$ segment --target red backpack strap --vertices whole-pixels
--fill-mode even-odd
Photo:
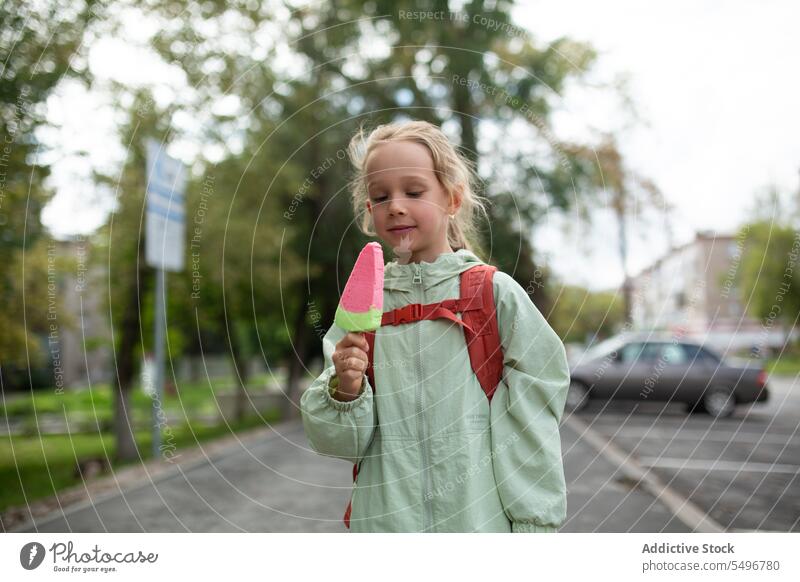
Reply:
[[[433,320],[442,318],[447,319],[465,328],[469,327],[465,322],[457,317],[454,312],[459,310],[459,300],[450,299],[436,303],[421,305],[423,304],[409,304],[383,314],[381,325],[397,325],[405,323],[410,323],[422,320]]]
[[[487,397],[490,401],[502,377],[504,363],[493,292],[493,276],[497,268],[491,265],[481,264],[461,273],[460,286],[460,305],[463,319],[468,325],[464,331],[472,367]]]
[[[373,362],[375,347],[375,332],[369,331],[364,333],[365,337],[368,343],[369,348],[367,352],[368,358],[368,364],[366,372],[369,381],[374,393],[375,389],[375,384]]]
[[[345,525],[349,530],[350,526],[351,504],[351,501],[349,501],[346,509],[345,512],[343,519]]]
[[[344,523],[346,528],[350,529],[350,520],[352,505],[352,489],[351,491],[351,497],[347,505],[343,518]],[[353,465],[353,480],[354,484],[355,484],[360,467],[361,460]]]
[[[483,389],[490,401],[502,376],[503,364],[503,356],[495,308],[493,288],[493,276],[497,268],[491,265],[481,264],[462,272],[460,276],[460,296],[458,300],[452,299],[433,304],[410,304],[383,314],[382,325],[396,325],[427,319],[445,318],[462,326],[473,370],[478,378]],[[375,332],[364,332],[369,345],[368,356],[367,376],[374,392],[376,387],[374,372]],[[461,320],[455,316],[454,312],[462,312]]]

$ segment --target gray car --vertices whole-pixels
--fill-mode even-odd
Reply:
[[[715,417],[726,417],[733,413],[736,405],[754,402],[766,402],[768,398],[767,376],[762,366],[756,361],[744,361],[740,364],[724,359],[699,343],[663,334],[648,333],[618,335],[596,344],[570,364],[571,382],[566,405],[567,411],[577,411],[585,407],[590,399],[684,402],[690,411],[701,410]]]

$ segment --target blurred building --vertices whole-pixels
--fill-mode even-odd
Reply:
[[[51,270],[54,281],[54,291],[48,316],[49,332],[42,337],[42,344],[49,357],[49,363],[43,368],[44,376],[41,385],[67,389],[115,381],[114,359],[112,352],[112,338],[107,303],[110,284],[107,265],[101,260],[90,260],[90,254],[99,252],[87,237],[76,236],[66,240],[52,241],[51,250],[54,259]],[[227,378],[231,376],[230,353],[218,349],[201,354],[184,354],[167,363],[168,381],[174,378],[194,382],[202,382],[209,378]],[[248,362],[250,378],[268,372],[263,357],[255,356]],[[273,374],[282,372],[273,368],[268,371]],[[145,329],[143,333],[152,334],[152,329]]]
[[[57,255],[63,268],[58,270],[58,293],[56,299],[57,310],[52,322],[57,333],[52,335],[49,343],[52,358],[58,349],[65,387],[81,386],[110,381],[112,377],[111,336],[102,293],[107,291],[107,271],[100,261],[89,261],[93,248],[87,237],[77,236],[68,240],[55,242]]]
[[[669,330],[701,341],[723,353],[752,349],[779,349],[783,344],[786,332],[777,325],[770,327],[745,314],[746,301],[735,283],[744,248],[744,240],[730,235],[721,235],[706,230],[697,234],[693,241],[675,248],[632,279],[632,310],[633,328],[637,330]]]

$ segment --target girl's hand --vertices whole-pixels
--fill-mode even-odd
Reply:
[[[357,397],[363,381],[363,377],[368,365],[368,342],[362,333],[348,332],[336,345],[332,358],[339,381],[336,398],[340,400],[353,400]]]

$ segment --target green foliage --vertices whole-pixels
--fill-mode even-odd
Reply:
[[[789,226],[769,221],[761,221],[744,225],[737,234],[737,240],[744,241],[740,267],[736,272],[735,283],[742,301],[750,315],[763,320],[766,326],[777,328],[781,325],[788,328],[796,325],[800,314],[800,289],[798,255],[800,255],[800,233]]]
[[[78,54],[85,30],[95,16],[92,9],[96,3],[90,1],[81,6],[63,0],[32,4],[21,0],[6,0],[0,4],[0,132],[0,306],[0,364],[8,369],[37,366],[43,359],[40,338],[48,329],[45,313],[47,297],[47,252],[39,213],[52,195],[43,184],[50,171],[43,162],[42,145],[36,138],[36,130],[45,124],[44,105],[59,81],[66,77],[89,80]]]
[[[563,38],[540,47],[526,31],[511,22],[509,2],[471,2],[460,6],[440,0],[427,8],[449,14],[445,20],[407,18],[406,13],[423,9],[416,2],[339,2],[299,7],[284,15],[263,6],[208,4],[203,11],[189,8],[180,28],[164,28],[153,44],[167,62],[179,62],[196,94],[198,111],[211,110],[222,94],[235,96],[248,123],[234,116],[216,116],[207,137],[225,144],[233,129],[245,127],[243,153],[229,156],[223,163],[239,168],[235,198],[249,199],[246,184],[251,175],[258,186],[241,224],[244,235],[254,233],[253,216],[268,218],[269,203],[277,210],[272,219],[285,229],[283,272],[294,257],[302,268],[307,266],[308,294],[327,315],[349,266],[366,239],[356,231],[345,185],[351,171],[346,160],[337,160],[332,169],[312,179],[309,189],[301,187],[313,168],[345,146],[359,123],[371,125],[412,116],[444,126],[473,162],[485,158],[482,173],[492,187],[479,192],[491,196],[490,213],[479,240],[471,241],[479,254],[524,281],[534,278],[536,270],[528,235],[549,208],[568,209],[579,196],[579,172],[566,169],[576,148],[560,142],[551,134],[548,118],[559,93],[590,70],[597,55],[589,46]],[[231,50],[221,29],[230,37],[262,31],[283,31],[293,65],[289,70],[279,64],[288,62],[283,42]],[[529,128],[525,144],[500,142],[489,152],[478,152],[478,135],[491,126],[501,135],[515,122]],[[285,297],[281,308],[287,319],[295,320],[294,312],[305,309],[304,293]],[[162,13],[175,13],[182,2],[161,5]],[[281,212],[296,206],[291,220],[281,220]],[[232,301],[224,301],[227,310],[234,309]],[[299,205],[291,202],[301,190]],[[267,198],[264,210],[257,202]]]
[[[624,308],[621,294],[612,292],[591,292],[584,288],[564,285],[556,298],[553,315],[548,319],[550,323],[565,343],[583,343],[596,335],[601,338],[610,337],[624,324]]]
[[[188,239],[197,234],[196,245],[187,245],[187,271],[168,277],[170,356],[223,348],[237,354],[270,353],[273,357],[296,356],[292,344],[309,321],[306,313],[313,304],[327,325],[351,263],[367,239],[355,229],[346,185],[351,173],[347,160],[339,155],[358,125],[414,116],[442,125],[474,162],[487,158],[483,173],[494,187],[480,190],[491,197],[490,221],[474,245],[483,256],[526,281],[538,276],[528,236],[547,208],[569,208],[576,187],[560,158],[573,153],[550,136],[548,118],[559,93],[590,70],[596,56],[591,47],[562,38],[542,47],[511,21],[509,2],[434,3],[434,8],[459,15],[445,22],[405,18],[400,11],[419,10],[415,2],[335,2],[303,7],[281,13],[264,4],[214,2],[196,4],[177,0],[134,6],[166,23],[152,40],[152,47],[169,63],[184,73],[191,91],[158,108],[148,88],[114,86],[115,99],[126,119],[119,135],[129,154],[119,175],[97,176],[97,183],[114,194],[117,206],[97,238],[102,252],[93,254],[110,267],[105,294],[118,351],[123,337],[138,355],[152,346],[152,270],[142,265],[145,173],[144,141],[148,136],[168,144],[183,137],[204,142],[202,153],[190,176],[187,197]],[[531,142],[544,146],[532,154],[517,147],[478,152],[478,139],[486,125],[505,131],[515,120],[528,126]],[[68,49],[75,50],[93,11],[73,12],[53,2],[52,22],[59,23],[72,13],[76,31],[74,38],[59,30],[59,62],[66,68]],[[181,135],[174,123],[179,113],[199,120],[191,135]],[[122,31],[125,24],[109,12],[104,27]],[[222,99],[238,103],[237,113],[219,113]],[[211,145],[221,148],[223,158],[206,156]],[[269,38],[280,42],[232,42],[252,38]],[[119,331],[139,327],[135,340]],[[334,160],[329,169],[315,172],[328,158]],[[285,67],[287,47],[296,66]],[[27,38],[38,38],[35,25]]]

